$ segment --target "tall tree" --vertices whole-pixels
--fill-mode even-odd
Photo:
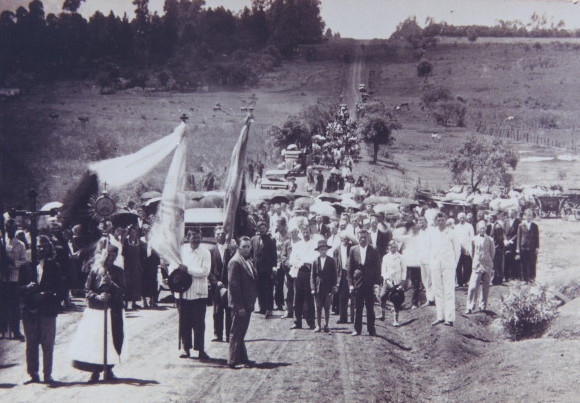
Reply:
[[[510,170],[515,170],[517,166],[519,159],[518,153],[508,147],[499,139],[495,139],[490,141],[480,136],[471,136],[465,140],[462,147],[448,159],[447,164],[450,170],[454,182],[458,184],[468,183],[472,192],[478,191],[481,186],[488,185],[497,185],[510,186],[511,178]]]
[[[382,111],[381,113],[377,113],[365,115],[361,120],[357,122],[357,132],[360,138],[373,145],[373,163],[377,162],[380,145],[390,145],[394,142],[394,138],[392,136],[392,132],[402,128],[402,126],[391,113],[390,111]]]

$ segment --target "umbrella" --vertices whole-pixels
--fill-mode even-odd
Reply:
[[[44,212],[49,211],[50,211],[53,209],[58,209],[62,208],[63,204],[63,203],[58,201],[54,201],[46,204],[39,210]]]
[[[393,198],[388,196],[379,196],[371,195],[363,200],[363,204],[382,204],[391,203],[393,202]]]
[[[319,214],[323,216],[331,217],[331,218],[336,216],[336,211],[334,207],[328,202],[319,200],[316,200],[314,204],[310,206],[309,211],[312,213]]]
[[[189,200],[199,200],[204,197],[204,193],[203,192],[191,191],[186,191],[186,199]]]
[[[373,207],[373,209],[376,213],[393,214],[397,214],[399,211],[398,206],[399,208],[399,205],[395,203],[386,203],[382,204],[378,204]]]
[[[138,222],[138,215],[134,213],[128,212],[121,212],[116,214],[111,217],[111,221],[115,227],[126,227],[130,225],[137,224]]]
[[[224,206],[224,202],[223,198],[220,197],[215,195],[208,195],[210,196],[206,196],[199,200],[201,207],[206,208],[223,208]]]
[[[202,206],[200,201],[198,200],[186,200],[186,204],[185,208],[187,209],[194,208],[201,208]]]
[[[295,197],[293,193],[287,190],[281,189],[279,189],[264,197],[264,200],[268,200],[272,203],[277,203],[286,202],[286,204],[289,200],[293,200]]]
[[[347,208],[359,209],[360,208],[360,204],[355,201],[351,199],[344,199],[340,204],[342,207]]]
[[[323,193],[319,195],[318,194],[318,199],[319,199],[323,201],[340,201],[341,199],[342,198],[338,195],[331,193]]]
[[[312,137],[312,140],[319,142],[327,141],[326,140],[326,138],[324,136],[320,135],[316,135]]]
[[[156,191],[146,191],[148,192],[144,192],[141,196],[141,200],[144,201],[151,199],[151,198],[160,197],[162,196],[160,192]]]
[[[295,208],[299,208],[308,210],[310,206],[314,204],[315,202],[313,198],[309,197],[300,197],[295,200],[294,203]]]
[[[148,200],[143,203],[143,206],[148,207],[159,204],[162,198],[160,197],[156,197]]]

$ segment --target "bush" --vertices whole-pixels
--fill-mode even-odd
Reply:
[[[465,127],[465,118],[467,110],[466,106],[461,102],[451,100],[453,101],[445,101],[437,102],[434,106],[433,110],[433,114],[438,124],[443,126],[447,126],[454,122],[459,127]]]
[[[556,119],[553,115],[544,115],[539,118],[539,124],[541,128],[548,129],[557,129],[558,125]]]
[[[426,86],[423,91],[422,102],[428,107],[435,103],[439,101],[445,101],[453,99],[451,91],[447,87],[434,86]]]
[[[555,317],[557,313],[557,306],[555,302],[547,297],[546,287],[521,283],[515,285],[506,296],[501,296],[500,320],[505,329],[513,340],[519,340],[531,338],[538,338],[546,331],[550,323]]]
[[[417,73],[419,77],[427,77],[432,73],[433,69],[433,65],[427,60],[422,60],[417,66]]]

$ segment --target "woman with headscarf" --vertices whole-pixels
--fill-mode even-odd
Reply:
[[[87,307],[84,312],[70,347],[70,354],[75,368],[92,373],[88,383],[96,383],[100,377],[100,373],[104,371],[104,380],[110,380],[115,378],[112,369],[115,364],[119,363],[124,339],[123,328],[123,308],[124,274],[122,268],[113,265],[119,251],[116,246],[109,244],[99,252],[89,273],[85,287],[85,293],[87,297]]]

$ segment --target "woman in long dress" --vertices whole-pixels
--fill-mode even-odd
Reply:
[[[91,372],[90,383],[98,382],[100,373],[104,371],[104,380],[115,379],[112,369],[114,365],[120,362],[124,336],[123,331],[123,308],[124,274],[122,268],[113,265],[119,251],[116,246],[109,244],[101,250],[98,248],[95,261],[91,268],[86,282],[85,289],[87,300],[87,307],[84,312],[70,347],[70,353],[73,367],[83,371]],[[105,348],[106,350],[106,370],[105,367]]]

